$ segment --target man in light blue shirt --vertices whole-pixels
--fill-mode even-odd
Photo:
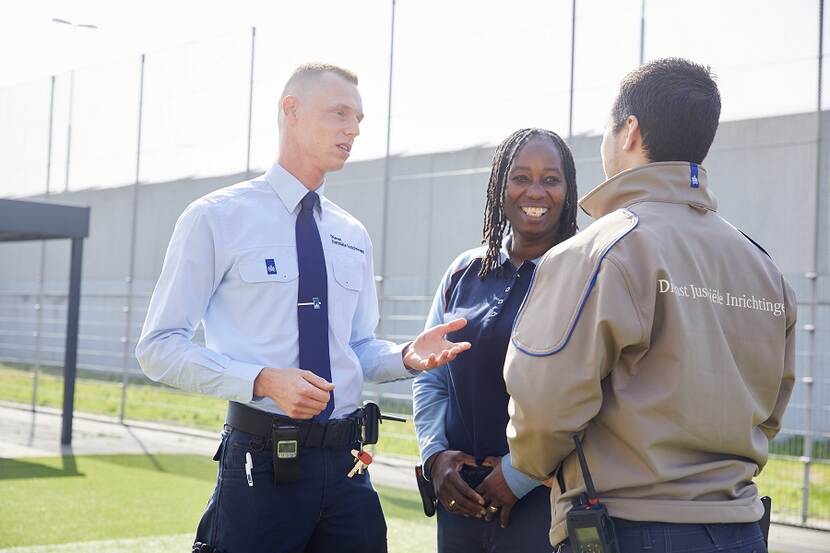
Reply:
[[[280,103],[280,150],[277,162],[261,177],[213,192],[189,205],[176,224],[136,351],[141,367],[151,379],[188,391],[230,400],[228,419],[216,460],[221,461],[217,485],[197,531],[195,551],[359,551],[363,553],[386,550],[385,522],[367,473],[346,477],[355,460],[349,451],[357,445],[362,381],[390,381],[440,366],[471,346],[447,342],[446,334],[465,325],[460,319],[422,333],[410,344],[398,345],[374,338],[378,315],[371,242],[362,224],[324,196],[325,173],[343,168],[364,117],[355,75],[334,65],[308,64],[297,69],[287,84]],[[294,432],[299,447],[290,461],[276,455],[278,432]],[[191,342],[200,321],[205,328],[205,347]]]

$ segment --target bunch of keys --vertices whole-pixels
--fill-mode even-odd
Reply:
[[[372,463],[373,459],[371,454],[361,449],[362,450],[351,450],[351,454],[355,457],[356,461],[354,466],[347,475],[348,478],[352,478],[356,474],[361,474],[366,467]]]

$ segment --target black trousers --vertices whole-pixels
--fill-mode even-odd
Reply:
[[[439,502],[438,509],[438,553],[550,553],[553,549],[550,543],[549,534],[551,523],[550,489],[545,486],[539,486],[518,501],[512,510],[509,523],[507,528],[501,528],[497,517],[489,522],[482,519],[473,518],[446,511]]]
[[[223,553],[386,553],[386,525],[377,493],[373,489],[367,469],[350,479],[346,476],[355,461],[348,449],[300,448],[300,479],[290,484],[274,485],[271,449],[265,439],[225,426],[216,486],[198,527],[196,541],[211,545]],[[246,451],[252,454],[254,487],[248,486],[244,468]]]
[[[637,522],[614,519],[621,553],[669,553],[673,552],[694,553],[767,553],[759,523],[701,524],[684,524],[649,522]],[[570,553],[575,550],[565,541],[559,548],[559,553]]]

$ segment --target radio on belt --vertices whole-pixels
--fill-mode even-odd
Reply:
[[[296,481],[299,477],[299,427],[295,425],[274,425],[272,428],[272,436],[273,450],[272,454],[273,462],[275,484],[283,484]]]
[[[576,553],[619,553],[619,546],[614,525],[605,506],[599,502],[587,464],[579,437],[574,435],[574,439],[576,450],[588,493],[583,493],[572,501],[573,506],[566,516],[567,527],[572,550]]]

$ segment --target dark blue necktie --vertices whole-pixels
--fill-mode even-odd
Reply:
[[[295,224],[297,257],[299,273],[298,300],[299,365],[301,369],[309,370],[331,383],[331,374],[328,333],[327,273],[324,254],[318,228],[313,215],[314,208],[319,202],[319,196],[310,190],[301,201],[301,209]],[[314,418],[321,422],[326,422],[334,409],[334,396],[333,392],[324,411]]]

